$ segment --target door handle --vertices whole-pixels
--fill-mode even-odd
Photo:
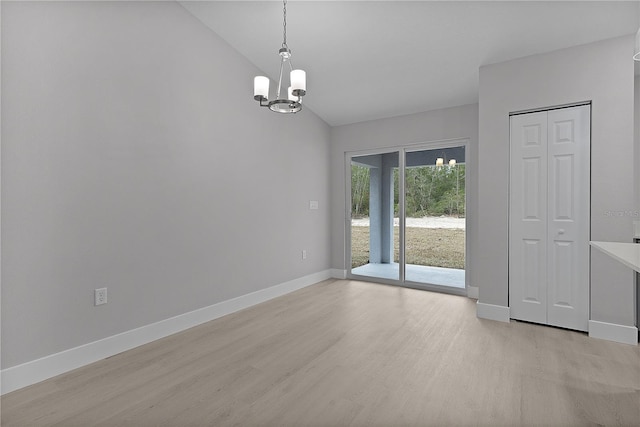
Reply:
[[[558,235],[559,234],[561,235],[565,233],[565,230],[563,229],[559,229],[558,231]]]

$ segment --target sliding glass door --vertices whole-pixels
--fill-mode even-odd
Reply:
[[[397,151],[375,153],[351,154],[347,156],[348,174],[349,217],[348,260],[351,266],[350,277],[362,277],[382,282],[462,293],[465,289],[466,170],[466,144],[462,141],[456,143],[430,144],[418,147],[407,147]]]
[[[406,265],[405,281],[465,289],[465,187],[465,146],[457,146],[406,152],[405,187],[405,251]]]
[[[387,152],[377,154],[352,156],[350,160],[351,190],[351,262],[352,274],[364,276],[395,280],[400,280],[400,270],[398,262],[394,258],[394,254],[398,252],[399,238],[396,223],[398,199],[398,168],[399,152]]]

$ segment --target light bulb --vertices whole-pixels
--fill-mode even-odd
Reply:
[[[268,99],[269,93],[269,83],[270,83],[268,78],[264,76],[256,76],[254,79],[254,99],[259,100],[262,96],[264,99]]]
[[[298,97],[294,96],[292,92],[293,90],[291,86],[289,87],[288,88],[288,99],[291,101],[298,101]]]
[[[306,72],[300,69],[296,69],[291,71],[290,75],[291,87],[294,92],[293,93],[297,96],[304,96],[306,93]]]

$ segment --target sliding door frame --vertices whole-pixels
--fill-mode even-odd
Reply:
[[[467,262],[469,258],[469,248],[467,232],[468,226],[468,192],[465,190],[465,288],[463,289],[427,283],[406,281],[406,249],[405,180],[406,157],[407,153],[425,150],[436,150],[463,146],[465,150],[465,165],[469,164],[470,157],[469,148],[469,138],[459,138],[457,139],[439,140],[375,149],[352,151],[345,152],[345,230],[344,237],[346,278],[398,286],[466,296],[469,285],[469,278],[467,273]],[[382,154],[398,153],[398,181],[399,219],[399,279],[397,280],[358,275],[352,273],[351,220],[351,162],[354,157]],[[465,177],[465,184],[468,189],[468,173]]]
[[[404,157],[402,148],[396,147],[385,148],[350,152],[345,152],[345,246],[345,256],[346,278],[370,281],[378,283],[398,285],[404,282],[404,272],[402,267],[403,263],[400,263],[399,279],[397,280],[358,275],[351,272],[352,268],[351,221],[351,207],[352,203],[351,192],[351,164],[354,157],[398,153],[399,174],[398,177],[399,216],[404,217],[404,195],[402,190],[404,187],[404,166]],[[400,249],[402,249],[403,243],[402,231],[400,231]],[[402,250],[399,251],[402,257]]]

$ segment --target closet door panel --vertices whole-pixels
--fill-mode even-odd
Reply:
[[[546,323],[547,292],[545,287],[547,264],[547,148],[547,113],[544,112],[511,117],[510,124],[511,141],[510,162],[509,265],[509,301],[511,317],[534,322]]]
[[[590,161],[590,106],[582,106],[548,111],[548,159],[549,163],[548,178],[548,228],[547,239],[550,246],[547,262],[548,269],[547,274],[548,324],[584,331],[588,330],[589,300],[589,263]]]

